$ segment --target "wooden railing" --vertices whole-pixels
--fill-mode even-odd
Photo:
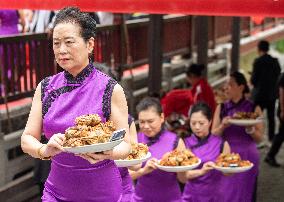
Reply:
[[[35,34],[19,35],[4,37],[0,37],[0,104],[7,100],[14,100],[23,97],[31,96],[37,85],[44,77],[54,74],[59,70],[54,61],[51,41],[47,33]],[[96,61],[105,63],[113,67],[121,73],[128,68],[133,68],[148,63],[148,37],[149,18],[134,20],[126,22],[128,33],[131,61],[131,63],[127,63],[125,36],[123,25],[98,26],[94,57]],[[182,55],[191,53],[192,42],[192,20],[193,16],[174,16],[164,16],[163,27],[163,59],[181,54]],[[209,17],[209,40],[213,42],[211,48],[220,43],[229,42],[231,34],[231,17]],[[276,19],[267,19],[260,25],[254,25],[249,18],[242,18],[242,36],[248,35],[259,28],[264,29],[276,25]]]
[[[1,75],[0,79],[1,83],[0,98],[0,103],[3,103],[5,96],[8,100],[13,100],[24,97],[30,96],[36,87],[37,84],[45,77],[56,72],[55,67],[52,51],[51,41],[48,38],[47,34],[28,34],[26,35],[18,35],[6,37],[0,37],[0,67]]]

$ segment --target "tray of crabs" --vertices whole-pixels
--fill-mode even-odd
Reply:
[[[151,153],[150,153],[147,145],[140,143],[133,143],[131,146],[131,153],[127,156],[128,157],[124,159],[114,160],[114,161],[118,168],[119,167],[127,167],[139,164],[146,161],[151,157]]]
[[[183,172],[189,170],[195,169],[196,168],[200,165],[201,161],[201,160],[194,155],[190,150],[184,150],[182,151],[174,150],[172,151],[167,153],[163,155],[162,159],[158,161],[159,162],[155,165],[159,168],[158,169],[168,172]]]
[[[235,153],[229,153],[227,154],[220,154],[220,155],[217,159],[214,166],[215,169],[220,171],[224,173],[239,173],[247,171],[251,169],[254,165],[254,164],[247,160],[242,160],[239,154]]]
[[[125,129],[116,130],[116,129],[112,121],[108,121],[103,124],[100,117],[98,114],[91,114],[89,115],[84,115],[80,116],[75,119],[75,126],[66,129],[65,134],[65,141],[63,145],[64,151],[71,153],[79,154],[86,153],[91,153],[107,151],[112,149],[123,141],[125,133]]]

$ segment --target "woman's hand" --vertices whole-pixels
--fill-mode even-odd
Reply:
[[[59,134],[54,134],[49,140],[47,144],[43,146],[40,152],[42,155],[42,157],[51,157],[56,155],[62,152],[63,150],[63,144],[65,140],[65,134],[57,133]]]
[[[113,150],[109,150],[107,151],[96,153],[89,153],[76,155],[79,156],[84,159],[88,161],[92,164],[94,164],[100,161],[102,161],[108,159],[112,160],[114,159],[114,155]]]
[[[153,158],[149,160],[148,160],[146,164],[142,169],[143,171],[143,175],[145,175],[150,173],[157,169],[156,163],[158,163],[158,160],[154,158]]]
[[[224,129],[228,127],[229,125],[230,127],[229,119],[231,119],[231,117],[229,116],[227,116],[223,118],[221,124],[223,128]]]
[[[255,131],[255,126],[248,126],[245,128],[245,132],[248,134],[253,134]]]
[[[203,173],[204,174],[205,174],[211,170],[215,169],[214,168],[215,163],[211,161],[204,163],[202,168],[201,169]]]

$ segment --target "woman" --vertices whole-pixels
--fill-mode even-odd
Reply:
[[[247,127],[232,125],[228,123],[229,118],[237,112],[255,112],[261,115],[261,109],[250,101],[246,99],[244,95],[249,92],[249,89],[244,75],[238,72],[235,72],[231,74],[227,85],[226,94],[229,100],[223,104],[218,106],[214,115],[212,130],[213,134],[221,135],[225,141],[229,142],[232,152],[239,153],[242,159],[249,160],[255,165],[250,171],[224,178],[223,183],[223,187],[230,187],[224,193],[225,201],[237,202],[238,201],[255,201],[256,188],[259,162],[259,154],[256,145],[257,142],[261,141],[263,132],[262,131],[262,123],[258,124],[252,127]]]
[[[186,73],[187,76],[187,80],[192,86],[191,92],[193,97],[193,102],[195,103],[199,101],[203,101],[208,104],[211,109],[212,113],[214,113],[216,106],[216,104],[213,91],[211,87],[207,81],[202,76],[202,72],[204,71],[205,67],[204,65],[200,64],[192,64],[188,69]]]
[[[167,202],[181,202],[181,194],[175,173],[168,173],[157,169],[156,164],[158,160],[156,159],[161,159],[164,154],[177,148],[177,149],[184,148],[184,144],[182,140],[178,138],[176,134],[168,131],[163,127],[164,121],[164,115],[162,111],[162,108],[158,99],[147,97],[140,101],[136,108],[138,113],[139,125],[141,130],[138,134],[138,142],[147,144],[151,153],[153,158],[144,163],[138,171],[130,171],[133,180],[137,180],[133,201],[138,202],[160,201]]]
[[[185,146],[193,152],[197,157],[201,159],[202,163],[198,169],[185,172],[181,173],[178,173],[178,177],[181,182],[186,183],[183,194],[183,200],[189,202],[201,202],[206,201],[219,202],[223,201],[222,199],[220,179],[223,175],[218,171],[214,170],[213,166],[218,156],[222,153],[230,153],[230,148],[227,142],[223,142],[221,138],[210,133],[210,129],[212,118],[212,114],[211,110],[208,105],[202,102],[200,102],[192,106],[190,114],[190,124],[193,134],[185,139]]]
[[[93,65],[89,60],[89,56],[92,52],[94,47],[95,27],[95,21],[87,14],[83,13],[77,8],[70,7],[62,9],[57,15],[54,23],[53,42],[53,48],[56,61],[65,71],[47,78],[42,81],[38,86],[35,93],[29,118],[21,139],[21,144],[23,151],[36,158],[46,159],[52,158],[51,170],[47,180],[42,198],[43,201],[119,201],[122,194],[121,178],[117,168],[112,160],[115,159],[125,158],[130,152],[129,133],[127,121],[128,111],[125,97],[122,88],[111,78],[95,69]],[[85,114],[99,114],[103,121],[109,120],[113,121],[117,129],[126,128],[126,133],[125,140],[112,150],[107,151],[100,153],[90,153],[78,156],[68,153],[64,153],[62,145],[65,139],[64,134],[65,129],[73,125],[76,117]],[[42,131],[49,140],[47,144],[41,144],[39,141]]]

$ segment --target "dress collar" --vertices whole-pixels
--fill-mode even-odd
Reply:
[[[153,137],[147,137],[148,140],[147,145],[148,146],[150,146],[154,144],[159,141],[160,138],[163,133],[164,133],[165,129],[162,125],[162,127],[161,130]]]
[[[193,149],[201,146],[207,143],[210,137],[211,137],[211,133],[209,131],[209,133],[205,138],[201,139],[194,134],[193,135],[194,139],[195,138],[197,142],[196,144],[191,146],[191,149]]]
[[[234,103],[231,99],[230,102],[232,107],[236,107],[240,105],[240,104],[244,102],[242,101],[245,101],[245,97],[244,96],[236,103]]]
[[[64,72],[64,76],[67,82],[67,84],[82,84],[87,77],[93,72],[94,68],[93,64],[91,63],[89,63],[77,76],[73,77],[73,75],[69,73],[69,72],[65,70]]]

